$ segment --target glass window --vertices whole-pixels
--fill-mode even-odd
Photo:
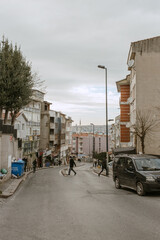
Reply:
[[[130,158],[126,158],[126,168],[129,169],[134,169],[134,165],[132,159]]]
[[[143,159],[137,159],[135,160],[136,166],[139,171],[149,171],[160,170],[160,159],[152,158],[145,158]]]
[[[54,117],[50,117],[50,122],[53,123],[54,123]]]
[[[124,157],[120,157],[117,163],[119,166],[124,167],[125,163],[125,158]]]

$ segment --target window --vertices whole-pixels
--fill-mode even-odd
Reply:
[[[54,129],[50,129],[50,135],[54,135]]]
[[[22,130],[26,129],[25,128],[25,124],[22,124]]]
[[[50,117],[50,122],[53,123],[54,123],[54,117]]]
[[[44,110],[47,111],[48,109],[48,105],[46,103],[44,106]]]
[[[126,158],[126,164],[125,164],[127,169],[129,170],[134,169],[134,165],[132,159],[130,158]]]
[[[50,141],[49,144],[51,148],[54,144],[54,141]]]
[[[120,167],[124,167],[125,163],[125,158],[124,157],[120,157],[117,163]]]

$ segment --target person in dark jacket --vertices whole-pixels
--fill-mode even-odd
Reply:
[[[70,167],[69,168],[68,175],[70,175],[70,172],[73,171],[74,173],[75,176],[76,174],[76,173],[73,168],[75,166],[76,168],[76,165],[73,158],[71,156],[70,158],[69,165]]]
[[[36,158],[32,163],[33,167],[33,173],[35,173],[37,164]]]
[[[108,169],[106,164],[106,160],[104,159],[102,162],[102,169],[99,173],[98,176],[100,176],[104,169],[105,171],[106,169],[106,176],[108,176]]]
[[[25,157],[22,159],[24,162],[24,170],[26,173],[27,169],[27,161],[28,161],[27,157]]]

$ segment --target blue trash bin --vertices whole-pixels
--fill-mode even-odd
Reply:
[[[45,165],[46,167],[50,167],[50,162],[46,162]]]
[[[22,160],[20,160],[16,162],[12,162],[12,167],[11,165],[12,170],[11,173],[17,176],[22,176],[24,172],[24,168],[25,162]]]

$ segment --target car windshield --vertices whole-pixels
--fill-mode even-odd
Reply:
[[[160,170],[160,159],[152,158],[145,158],[143,159],[135,159],[135,162],[138,170],[141,171],[156,171]]]

